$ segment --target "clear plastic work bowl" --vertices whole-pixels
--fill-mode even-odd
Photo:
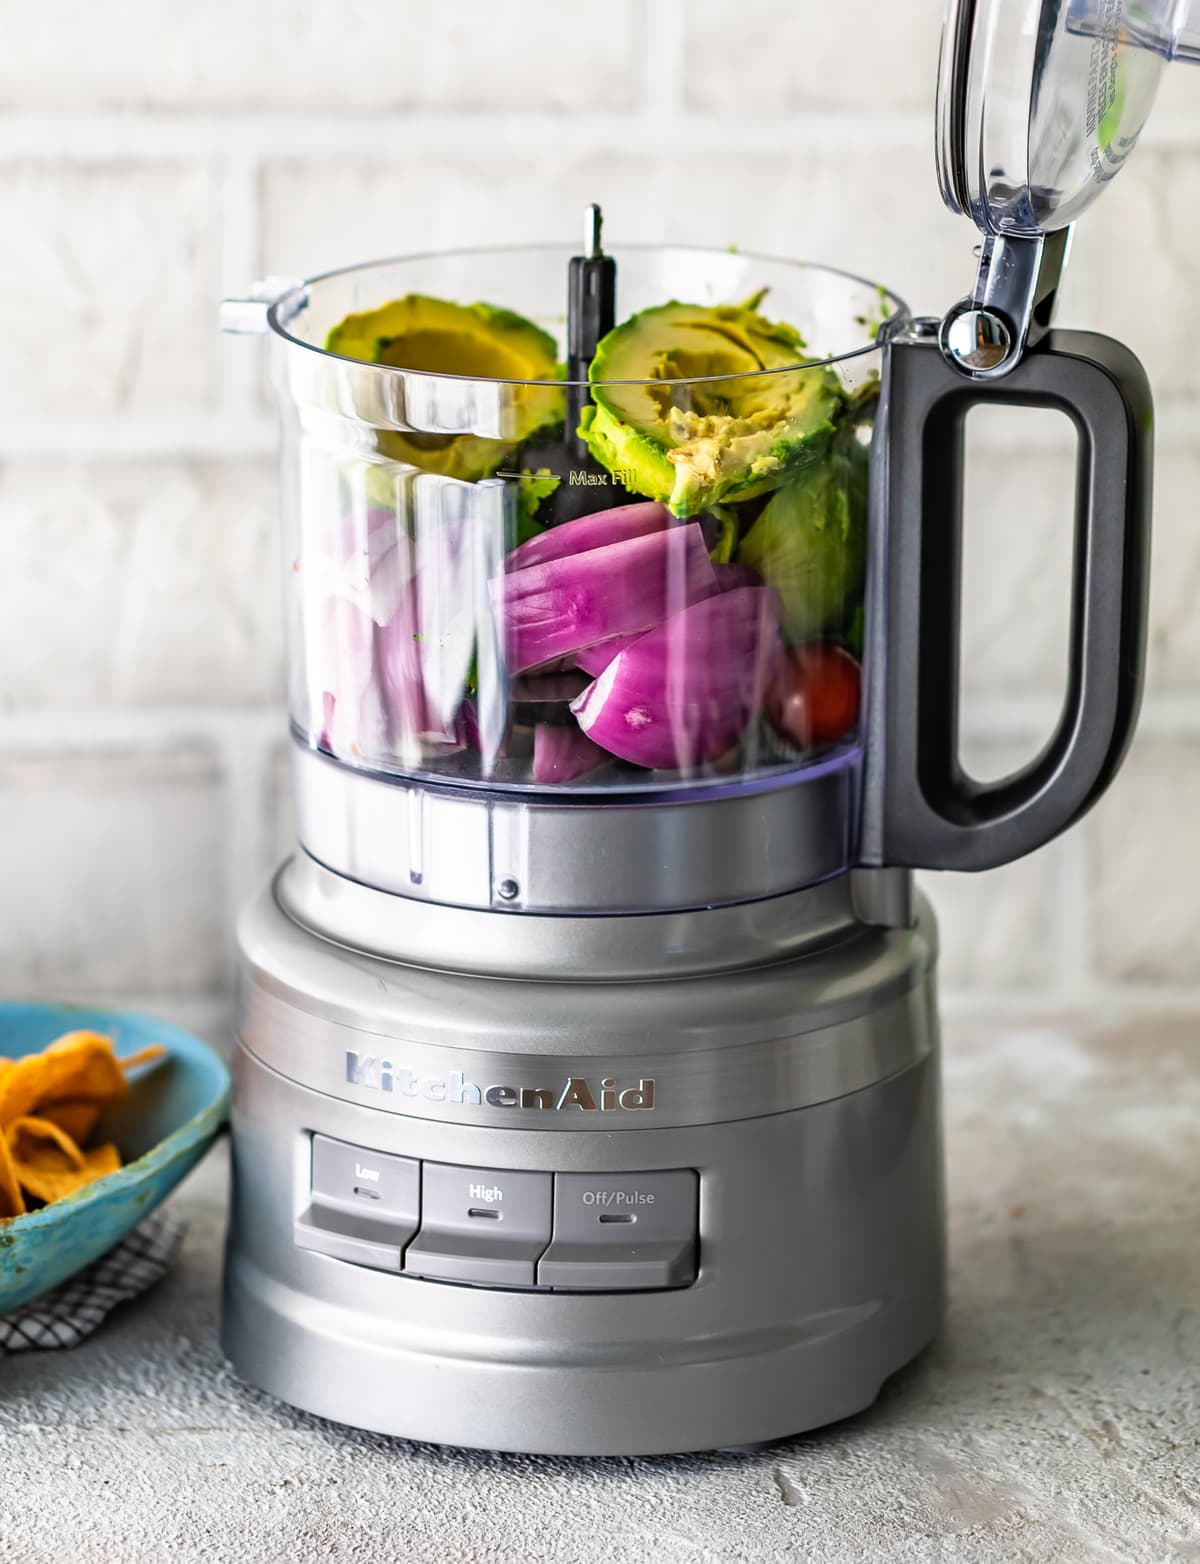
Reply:
[[[272,306],[273,372],[283,414],[290,714],[297,739],[350,767],[459,785],[589,791],[693,788],[856,762],[859,741],[863,607],[867,568],[867,469],[883,326],[903,318],[904,306],[883,288],[837,271],[727,251],[616,248],[616,324],[641,319],[601,347],[588,385],[564,379],[568,245],[421,255],[337,272],[296,287]]]

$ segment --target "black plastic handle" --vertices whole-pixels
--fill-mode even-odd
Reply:
[[[990,868],[1028,853],[1071,825],[1100,796],[1117,770],[1132,734],[1140,703],[1145,641],[1153,427],[1151,392],[1140,362],[1120,343],[1086,332],[1054,332],[1005,378],[969,381],[927,340],[898,341],[887,346],[882,399],[875,437],[884,446],[874,464],[875,558],[867,625],[871,652],[861,858],[865,864],[968,870]],[[1026,767],[997,783],[981,784],[965,775],[958,754],[963,424],[967,411],[980,404],[1054,408],[1068,414],[1079,433],[1068,689],[1060,721],[1042,753]]]

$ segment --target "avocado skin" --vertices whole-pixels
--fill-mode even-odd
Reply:
[[[678,517],[696,516],[718,503],[732,503],[768,494],[823,452],[844,399],[839,379],[827,366],[805,364],[805,343],[791,325],[771,322],[756,311],[757,295],[742,305],[702,306],[673,302],[639,312],[601,339],[589,370],[594,405],[584,410],[578,432],[597,461],[619,476],[627,489],[664,502]]]
[[[513,439],[496,439],[473,434],[438,435],[379,428],[375,432],[375,448],[387,459],[469,483],[492,475],[520,444],[537,432],[562,423],[564,400],[562,389],[554,384],[562,375],[553,337],[516,312],[482,303],[465,306],[423,295],[410,294],[370,311],[348,315],[329,331],[325,351],[362,362],[468,378],[547,382],[543,385],[514,385],[508,395]]]

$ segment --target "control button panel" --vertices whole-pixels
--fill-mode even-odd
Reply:
[[[699,1175],[692,1168],[611,1174],[559,1173],[477,1168],[429,1162],[373,1151],[319,1134],[312,1135],[310,1203],[293,1225],[296,1244],[343,1261],[421,1278],[479,1286],[570,1292],[617,1292],[668,1289],[689,1286],[697,1278]]]
[[[688,1285],[695,1280],[698,1215],[698,1176],[694,1170],[674,1170],[600,1175],[569,1173],[555,1174],[553,1239],[538,1265],[538,1283],[556,1290],[605,1291],[664,1289]]]
[[[504,1287],[535,1287],[536,1265],[550,1240],[553,1174],[472,1168],[425,1162],[421,1226],[403,1261],[406,1272],[438,1279]]]
[[[417,1230],[419,1220],[421,1165],[415,1160],[368,1150],[318,1134],[312,1138],[311,1202],[295,1224],[294,1237],[299,1246],[375,1268],[399,1272],[405,1248]]]

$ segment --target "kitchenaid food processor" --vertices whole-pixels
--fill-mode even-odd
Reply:
[[[974,162],[981,122],[1016,100],[974,80],[983,46],[1042,105],[1045,60],[1111,45],[1103,16],[1058,14],[1032,39],[1008,6],[953,11],[943,49],[938,145],[943,190],[985,233],[974,293],[940,319],[915,319],[888,289],[831,269],[736,252],[604,244],[591,208],[585,244],[467,250],[352,267],[304,282],[271,281],[225,309],[228,328],[269,331],[282,419],[291,747],[299,849],[246,912],[233,1117],[234,1179],[222,1340],[238,1373],[303,1409],[390,1434],[499,1449],[580,1454],[655,1453],[766,1441],[860,1411],[938,1331],[945,1286],[933,915],[911,886],[913,868],[983,869],[1025,854],[1074,822],[1112,779],[1136,719],[1144,638],[1151,411],[1144,375],[1128,350],[1094,335],[1048,331],[1066,229],[1101,176],[1050,154],[1033,112],[1023,160]],[[1061,721],[1041,756],[1002,782],[976,783],[957,758],[957,682],[962,420],[971,406],[1002,403],[1060,408],[1079,431],[1070,675]],[[1110,108],[1105,145],[1124,153],[1125,120]]]

